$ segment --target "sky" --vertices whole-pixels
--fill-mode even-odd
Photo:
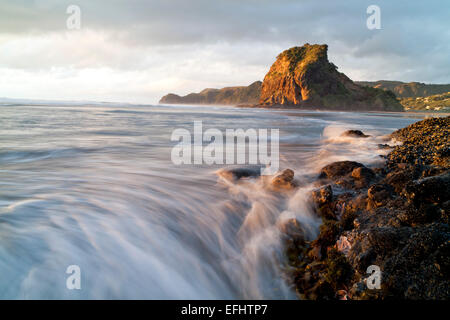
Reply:
[[[274,1],[258,0],[96,0],[0,0],[0,97],[38,99],[111,101],[150,104],[157,103],[162,96],[170,92],[184,95],[204,89],[247,84],[262,79],[279,53],[286,49],[306,43],[328,44],[330,61],[353,80],[382,80],[416,81],[428,83],[450,83],[450,1],[356,0],[278,0]],[[370,15],[366,12],[369,5],[377,5],[380,9],[380,29],[368,29],[366,22]],[[80,9],[80,28],[68,28],[67,22],[73,22],[73,11],[66,12],[72,4]]]

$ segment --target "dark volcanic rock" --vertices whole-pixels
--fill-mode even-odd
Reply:
[[[334,207],[335,207],[332,203],[333,194],[331,186],[328,185],[316,190],[312,191],[312,199],[316,207],[318,214],[322,217],[335,220],[336,216],[334,211]]]
[[[233,167],[224,169],[217,171],[218,175],[228,180],[238,180],[244,178],[255,177],[259,177],[261,173],[261,167],[255,166],[250,166],[248,167]]]
[[[415,168],[411,166],[403,170],[395,170],[388,173],[384,179],[383,182],[392,186],[394,189],[396,193],[400,194],[404,188],[406,184],[410,182],[415,179],[417,174],[416,175]]]
[[[356,180],[355,185],[358,188],[363,188],[368,186],[371,181],[375,178],[375,173],[371,169],[364,167],[360,167],[356,168],[352,171],[351,176]]]
[[[387,259],[384,264],[383,282],[382,286],[384,293],[387,297],[391,297],[409,299],[433,299],[448,300],[450,296],[450,230],[448,225],[444,224],[432,224],[413,231],[404,245],[398,247]]]
[[[450,202],[450,174],[447,148],[449,141],[448,129],[449,117],[438,119],[427,119],[395,132],[393,136],[405,144],[394,148],[387,158],[386,165],[375,172],[356,162],[348,161],[332,163],[321,170],[320,179],[329,178],[331,185],[324,186],[311,192],[315,210],[322,219],[319,236],[311,243],[305,242],[295,249],[290,248],[295,252],[301,251],[301,255],[288,257],[290,264],[295,268],[294,281],[300,297],[306,299],[336,299],[343,297],[350,299],[450,299],[450,229],[449,224]],[[368,289],[366,283],[368,266],[377,265],[382,273],[381,289]]]
[[[273,188],[278,189],[290,189],[295,188],[294,177],[294,171],[290,169],[285,169],[283,172],[277,175],[271,180],[271,184]]]
[[[381,149],[391,149],[394,147],[387,144],[378,144],[378,148]]]
[[[369,188],[367,192],[368,198],[373,207],[377,207],[383,205],[388,200],[392,197],[393,190],[391,186],[383,184],[375,184]]]
[[[448,167],[450,164],[450,116],[443,118],[432,118],[417,122],[405,128],[398,130],[391,134],[392,137],[402,142],[403,145],[395,147],[393,151],[387,156],[390,163],[405,163],[443,166]]]
[[[348,130],[341,134],[341,136],[344,136],[356,138],[366,138],[371,136],[369,135],[367,135],[362,132],[363,131],[357,130]]]
[[[406,197],[416,203],[416,204],[425,202],[436,203],[441,203],[450,200],[450,172],[445,173],[437,176],[433,176],[414,181],[405,186],[405,193]]]
[[[352,161],[339,161],[328,165],[321,169],[321,171],[319,175],[319,178],[323,178],[334,179],[342,177],[348,174],[352,173],[353,170],[360,167],[363,167],[364,165],[360,163]]]
[[[325,186],[321,188],[312,192],[313,200],[316,205],[320,207],[321,206],[328,204],[331,202],[333,196],[332,189],[330,185]]]
[[[366,188],[369,184],[376,176],[374,171],[357,162],[351,161],[338,161],[340,162],[335,162],[322,168],[319,175],[319,179],[327,179],[331,180],[336,184],[344,188],[349,189],[357,189]]]
[[[304,229],[303,225],[296,219],[292,218],[283,223],[280,227],[280,231],[289,239],[294,241],[298,241],[303,243],[306,239],[306,235],[307,233]]]

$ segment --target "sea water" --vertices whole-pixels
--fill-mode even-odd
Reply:
[[[0,106],[0,299],[296,299],[287,275],[287,265],[279,225],[294,217],[304,225],[309,237],[315,238],[321,221],[312,211],[309,199],[312,183],[321,167],[333,161],[354,160],[369,166],[381,165],[387,151],[377,148],[378,143],[386,143],[386,134],[421,119],[422,115],[402,113],[358,113],[255,109],[203,106],[199,107],[181,106],[22,106]],[[268,191],[257,178],[234,183],[221,179],[216,173],[226,165],[175,165],[171,160],[171,151],[176,142],[171,141],[172,131],[181,128],[193,130],[194,121],[201,121],[205,129],[279,129],[280,169],[292,168],[301,187],[288,195]],[[80,289],[70,290],[66,284],[68,266],[77,265],[80,271]],[[364,139],[344,138],[339,135],[347,129],[358,129],[372,136]]]

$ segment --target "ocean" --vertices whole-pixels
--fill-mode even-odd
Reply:
[[[320,219],[313,214],[308,197],[320,168],[329,163],[340,160],[355,160],[370,166],[382,165],[387,150],[380,150],[377,145],[386,142],[386,134],[422,119],[424,115],[404,113],[359,113],[256,109],[210,106],[115,106],[97,105],[75,106],[17,106],[0,106],[0,299],[295,299],[296,295],[286,275],[287,267],[280,227],[287,220],[295,218],[303,224],[312,239],[317,235]],[[194,121],[201,121],[205,129],[279,129],[280,169],[293,169],[300,187],[293,193],[278,193],[268,190],[260,179],[247,179],[234,183],[220,178],[216,172],[228,165],[187,164],[175,165],[171,159],[171,152],[176,143],[170,139],[175,128],[193,131]],[[67,267],[77,265],[80,271],[80,289],[69,290]],[[365,139],[340,137],[346,129],[358,129],[372,136]]]

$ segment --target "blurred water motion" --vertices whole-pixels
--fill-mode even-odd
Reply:
[[[285,259],[278,226],[285,219],[295,217],[307,226],[312,238],[321,222],[311,214],[308,202],[309,185],[320,167],[333,161],[350,159],[373,165],[382,160],[376,147],[383,135],[416,121],[420,116],[393,114],[369,114],[242,109],[226,107],[94,106],[75,107],[65,106],[1,106],[0,115],[0,298],[85,299],[287,299],[296,297],[284,276]],[[175,128],[185,128],[191,131],[195,120],[202,120],[204,129],[280,128],[281,168],[292,168],[303,186],[290,197],[277,196],[265,190],[256,179],[234,184],[225,183],[218,178],[214,171],[225,166],[190,165],[174,166],[170,159],[171,149],[176,143],[169,140]],[[66,285],[66,267],[74,264],[81,267],[82,290],[67,290]],[[359,129],[373,136],[362,140],[338,137],[345,129]]]

